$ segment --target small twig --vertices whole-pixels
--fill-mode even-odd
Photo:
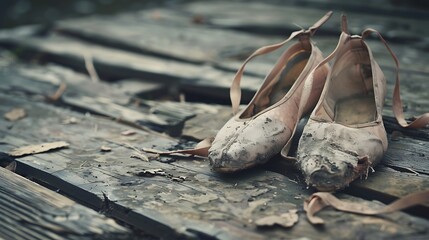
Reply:
[[[54,94],[50,96],[46,97],[50,100],[53,101],[58,101],[61,97],[65,91],[67,87],[66,83],[62,82],[61,83],[60,85]]]
[[[93,63],[92,56],[89,54],[84,54],[85,66],[87,71],[90,76],[90,77],[93,82],[97,82],[99,81],[99,77],[97,73]]]

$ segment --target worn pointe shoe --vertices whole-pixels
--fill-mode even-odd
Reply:
[[[324,84],[328,70],[328,65],[320,67],[314,75],[312,93],[304,101],[304,106],[300,109],[297,104],[301,101],[301,94],[305,80],[310,72],[323,60],[322,52],[313,44],[310,38],[321,25],[328,20],[333,12],[329,12],[311,27],[307,30],[294,31],[289,38],[281,43],[260,48],[249,57],[238,71],[231,87],[231,101],[235,116],[226,123],[216,136],[209,150],[209,157],[213,170],[220,172],[232,172],[250,167],[255,165],[264,163],[284,148],[291,139],[302,113],[311,111],[317,102]],[[297,38],[298,42],[287,49],[281,56],[273,68],[266,77],[262,85],[246,108],[237,114],[240,101],[240,82],[245,66],[253,57],[276,50],[293,38]]]
[[[304,129],[298,145],[297,156],[298,164],[304,175],[307,183],[321,191],[334,191],[345,187],[359,176],[368,174],[368,169],[379,162],[387,148],[388,143],[382,119],[382,111],[385,97],[386,85],[384,74],[374,59],[371,50],[364,41],[365,37],[375,32],[380,38],[392,55],[398,68],[397,59],[380,34],[372,29],[365,30],[361,36],[354,35],[350,36],[347,32],[347,25],[345,16],[343,16],[343,30],[336,48],[323,62],[327,62],[334,58],[332,67],[328,75],[321,97]],[[399,80],[397,76],[394,94],[394,113],[399,123],[405,127],[424,127],[428,122],[429,118],[427,114],[409,125],[403,118],[402,105],[399,95]]]

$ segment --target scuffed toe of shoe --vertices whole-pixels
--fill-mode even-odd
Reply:
[[[223,151],[219,151],[215,150],[210,151],[208,158],[209,158],[211,166],[214,171],[221,172],[233,172],[248,168],[253,165],[257,164],[257,162],[261,160],[261,158],[257,159],[251,159],[251,153],[243,146],[237,148],[233,146],[227,149],[223,149]]]
[[[271,157],[280,152],[280,151],[291,135],[290,131],[279,121],[272,120],[268,121],[263,119],[254,119],[249,122],[230,122],[221,129],[215,139],[209,151],[209,159],[213,170],[219,172],[233,172],[245,169],[260,164],[267,162]]]
[[[308,185],[316,188],[320,191],[335,191],[346,187],[354,180],[360,176],[367,174],[369,167],[378,163],[383,154],[383,141],[370,132],[365,131],[358,129],[349,128],[345,126],[337,124],[309,121],[305,128],[299,143],[297,153],[298,164],[305,178]]]
[[[347,162],[343,162],[338,165],[327,164],[323,164],[319,166],[312,169],[313,172],[305,174],[307,177],[306,181],[310,186],[314,187],[320,191],[325,191],[329,192],[344,188],[348,185],[350,181],[353,177],[353,166],[350,164],[345,163]]]

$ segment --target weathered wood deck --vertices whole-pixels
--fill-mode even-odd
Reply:
[[[165,150],[189,147],[197,141],[213,135],[231,116],[228,100],[228,91],[234,72],[244,58],[257,47],[279,41],[297,28],[293,23],[307,27],[325,13],[324,8],[344,9],[350,15],[350,30],[357,34],[366,26],[378,28],[390,43],[401,62],[402,94],[407,116],[411,117],[429,110],[429,60],[427,56],[429,31],[426,26],[429,16],[420,10],[405,10],[389,5],[382,9],[370,4],[365,6],[335,1],[330,5],[323,5],[317,1],[305,0],[298,6],[263,3],[226,2],[189,3],[177,8],[161,8],[110,16],[96,16],[82,19],[62,21],[48,27],[32,26],[0,31],[0,152],[8,152],[17,147],[59,141],[69,142],[69,147],[44,153],[14,158],[0,153],[0,164],[5,167],[13,160],[17,161],[16,173],[72,199],[81,205],[0,168],[0,226],[0,238],[18,235],[23,238],[40,237],[50,238],[65,237],[130,237],[130,232],[84,206],[94,209],[137,230],[158,238],[237,239],[292,239],[305,237],[309,239],[404,239],[425,239],[429,237],[429,205],[417,206],[406,211],[375,217],[348,214],[329,209],[320,213],[326,221],[324,228],[312,226],[306,219],[302,208],[304,199],[313,192],[303,183],[299,172],[282,159],[276,157],[266,165],[237,174],[223,175],[211,172],[207,159],[194,157],[160,156],[143,153],[142,148]],[[337,196],[365,205],[377,206],[416,191],[429,189],[429,129],[415,130],[401,129],[392,117],[390,96],[387,96],[384,120],[390,141],[389,149],[382,162],[368,178],[357,181]],[[278,54],[265,56],[248,65],[243,83],[244,101],[249,101]],[[339,29],[339,10],[314,39],[326,55],[335,47]],[[279,215],[293,209],[298,209],[299,223],[290,228],[256,226],[255,221],[266,216]],[[388,78],[389,95],[393,87],[393,62],[381,43],[370,40],[370,46]],[[16,107],[24,109],[25,117],[11,122],[2,116]],[[92,79],[88,74],[89,58],[101,80]],[[65,91],[56,98],[54,93],[65,86]],[[363,8],[369,12],[364,15],[358,12]],[[25,208],[33,208],[33,212],[25,212]],[[81,216],[77,221],[73,214]]]

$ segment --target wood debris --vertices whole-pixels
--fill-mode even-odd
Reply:
[[[66,119],[61,123],[63,124],[67,124],[65,125],[72,124],[76,124],[80,121],[78,119],[74,117],[71,117]]]
[[[139,151],[136,151],[129,157],[132,158],[138,159],[149,162],[149,158],[145,155],[143,154]]]
[[[136,134],[136,131],[129,129],[127,130],[126,130],[120,133],[122,134],[120,135],[129,136]]]
[[[103,152],[109,152],[113,149],[107,146],[103,145],[100,147],[100,151]]]
[[[26,115],[26,113],[24,109],[22,108],[15,108],[4,114],[4,118],[9,121],[16,121],[25,117]]]
[[[148,169],[141,171],[136,174],[138,176],[147,177],[160,176],[164,176],[168,175],[163,171],[164,170],[159,168],[157,169]]]
[[[274,215],[261,218],[255,221],[255,224],[259,227],[268,227],[276,225],[283,226],[281,227],[289,228],[295,225],[298,221],[299,217],[296,209],[292,209],[294,210],[290,210],[286,213],[284,213],[280,215]]]
[[[64,141],[56,141],[58,142],[45,143],[33,145],[26,146],[14,149],[8,155],[18,157],[22,156],[29,155],[46,152],[55,149],[64,148],[69,146],[69,143],[68,143]]]
[[[171,176],[170,180],[171,179],[173,181],[178,182],[182,182],[186,180],[186,176],[179,176],[177,177]]]

